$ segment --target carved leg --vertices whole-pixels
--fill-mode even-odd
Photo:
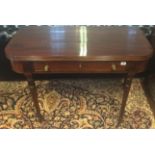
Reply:
[[[32,75],[30,72],[29,74],[25,74],[26,77],[28,82],[29,87],[32,97],[34,105],[36,109],[37,115],[40,121],[44,120],[43,119],[42,114],[41,116],[40,109],[38,99],[37,91],[34,80],[33,81]]]
[[[126,78],[125,79],[123,86],[123,91],[124,89],[123,93],[122,104],[120,111],[120,115],[119,115],[117,127],[119,126],[123,118],[124,112],[125,112],[125,108],[128,97],[128,96],[130,89],[133,77],[134,77],[134,74],[128,74]]]

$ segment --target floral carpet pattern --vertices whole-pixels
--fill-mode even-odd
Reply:
[[[30,92],[26,81],[14,82],[0,82],[0,129],[6,128],[29,129],[33,128],[50,129],[76,129],[80,128],[93,129],[99,129],[116,128],[118,118],[121,105],[121,100],[123,92],[122,87],[122,79],[118,78],[95,78],[90,79],[86,78],[80,79],[53,79],[49,81],[36,81],[39,102],[41,110],[44,119],[41,123],[36,116]],[[151,110],[141,85],[140,79],[137,78],[133,80],[127,103],[126,110],[124,117],[122,122],[118,128],[125,128],[129,129],[136,128],[154,128],[155,121]]]

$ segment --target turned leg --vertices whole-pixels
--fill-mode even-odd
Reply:
[[[41,122],[43,119],[43,118],[40,112],[40,109],[38,99],[37,90],[35,85],[35,81],[33,80],[32,75],[30,72],[29,74],[25,74],[26,77],[28,82],[29,87],[32,97],[33,102],[36,109],[37,116]]]
[[[119,126],[122,121],[125,110],[126,104],[128,97],[131,85],[132,81],[132,80],[134,76],[133,74],[128,74],[125,79],[123,85],[123,94],[122,103],[119,116],[118,121],[117,128]]]

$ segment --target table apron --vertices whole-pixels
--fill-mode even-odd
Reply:
[[[147,65],[148,62],[146,61],[113,61],[101,62],[103,61],[96,62],[92,61],[94,62],[59,62],[41,61],[31,62],[23,61],[20,61],[16,62],[12,62],[12,67],[15,72],[20,73],[30,72],[34,74],[41,73],[41,74],[56,73],[125,73],[132,72],[137,73],[142,72],[146,69]]]

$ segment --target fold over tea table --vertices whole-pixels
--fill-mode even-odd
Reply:
[[[76,73],[124,73],[125,77],[124,86],[124,92],[122,100],[122,104],[118,121],[118,126],[122,119],[132,80],[135,75],[136,74],[144,71],[147,66],[148,61],[152,55],[152,48],[142,32],[137,28],[123,26],[120,27],[112,26],[55,26],[29,26],[19,30],[11,40],[6,48],[6,54],[11,63],[12,68],[15,72],[23,74],[26,76],[32,96],[34,104],[36,108],[37,114],[41,121],[43,119],[41,115],[38,101],[37,96],[37,92],[33,78],[33,74]]]

